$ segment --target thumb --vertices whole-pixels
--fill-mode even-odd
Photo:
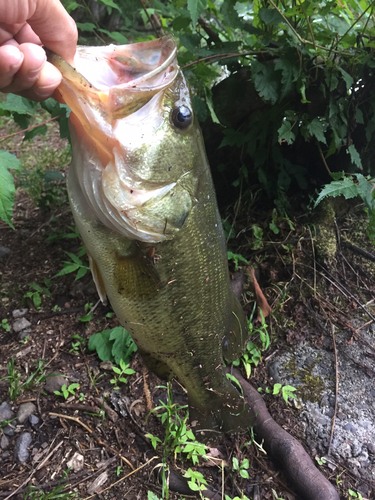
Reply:
[[[35,9],[33,14],[27,21],[34,31],[39,37],[42,43],[48,48],[59,55],[72,65],[76,48],[78,36],[76,24],[63,7],[59,0],[34,0],[35,4]]]

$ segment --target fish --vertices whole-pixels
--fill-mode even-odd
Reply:
[[[172,36],[134,44],[93,47],[79,46],[72,66],[55,54],[48,52],[48,60],[62,72],[62,81],[58,89],[60,100],[71,108],[69,123],[72,146],[72,158],[67,181],[68,194],[75,222],[88,253],[91,270],[101,301],[108,300],[122,325],[129,331],[147,367],[162,379],[178,378],[187,390],[190,420],[200,429],[230,433],[249,426],[248,413],[239,390],[226,375],[226,365],[239,357],[243,353],[248,337],[247,321],[240,305],[231,288],[224,234],[202,135],[192,103],[191,92],[177,61],[177,47]]]

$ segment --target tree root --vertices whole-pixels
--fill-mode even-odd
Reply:
[[[266,451],[276,460],[283,465],[286,474],[290,481],[292,488],[301,495],[304,500],[339,500],[339,495],[334,487],[322,474],[315,466],[311,459],[300,443],[277,424],[270,415],[261,395],[244,379],[238,370],[233,370],[233,374],[238,380],[241,385],[246,403],[248,404],[256,415],[256,421],[254,427],[254,431],[258,439],[263,440]]]

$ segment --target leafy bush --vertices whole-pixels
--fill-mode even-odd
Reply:
[[[64,5],[77,21],[82,41],[99,44],[136,42],[153,38],[164,33],[174,33],[179,45],[179,62],[192,87],[195,110],[203,126],[219,197],[225,202],[242,190],[244,197],[257,183],[274,200],[281,214],[288,208],[288,193],[314,188],[327,181],[327,173],[338,171],[368,175],[373,173],[375,119],[374,38],[373,4],[367,0],[352,0],[342,3],[331,0],[312,0],[285,2],[278,0],[241,1],[175,0],[153,0],[144,8],[134,0],[102,0],[94,2],[64,0]],[[0,105],[0,114],[9,113],[24,128],[34,105],[24,99],[8,96],[7,102]],[[7,199],[1,191],[0,214],[8,222],[13,188],[7,179]],[[66,114],[61,105],[44,103],[44,107],[54,113]],[[12,168],[0,158],[1,173]]]

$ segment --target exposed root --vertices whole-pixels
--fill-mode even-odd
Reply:
[[[256,421],[254,427],[255,434],[260,439],[264,441],[264,447],[273,458],[283,465],[286,474],[290,481],[292,488],[299,493],[304,500],[339,500],[339,496],[333,485],[322,475],[300,443],[277,424],[270,415],[261,395],[243,378],[238,370],[233,371],[235,376],[241,384],[246,402],[252,409],[256,416]]]

